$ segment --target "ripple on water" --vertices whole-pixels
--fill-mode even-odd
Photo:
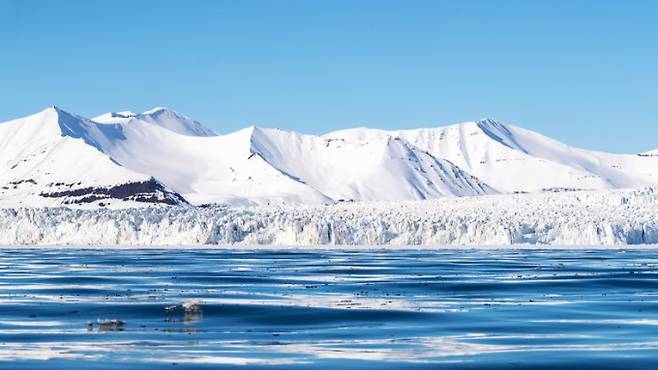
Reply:
[[[238,365],[251,368],[434,368],[442,363],[450,368],[540,368],[594,366],[598,368],[655,367],[658,363],[658,280],[656,252],[649,250],[433,250],[339,251],[117,250],[0,250],[0,368],[30,368],[44,366],[68,368],[158,368],[163,367],[212,368]]]

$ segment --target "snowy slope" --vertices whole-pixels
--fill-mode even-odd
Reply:
[[[395,131],[387,131],[363,128],[351,129],[331,133],[323,136],[328,139],[342,139],[347,141],[379,139],[383,137],[400,137],[437,157],[449,160],[469,173],[502,192],[535,192],[556,190],[605,189],[648,186],[658,184],[658,158],[633,155],[617,155],[574,148],[534,132],[510,125],[504,125],[490,119],[485,119],[480,121],[435,128]]]
[[[196,121],[188,117],[168,108],[155,108],[138,114],[129,111],[106,113],[92,119],[94,121],[100,123],[106,123],[125,124],[134,121],[139,121],[162,127],[183,135],[194,136],[216,136],[215,132]]]
[[[358,143],[345,146],[328,146],[326,141],[318,137],[252,127],[230,134],[212,137],[183,136],[157,126],[129,122],[122,128],[125,139],[114,141],[103,149],[118,162],[128,168],[153,175],[195,204],[210,203],[251,204],[293,203],[324,204],[339,200],[404,200],[423,199],[441,196],[470,195],[494,193],[493,189],[448,163],[416,150],[398,140],[385,140],[374,143]]]
[[[496,191],[447,161],[439,159],[399,138],[387,137],[366,141],[359,140],[351,142],[324,139],[317,136],[306,135],[275,129],[266,129],[254,128],[252,136],[252,150],[274,166],[294,176],[335,200],[418,200],[448,196],[459,196],[492,194]]]
[[[196,122],[170,110],[156,109],[136,115],[129,112],[111,113],[89,120],[60,111],[60,116],[74,117],[62,125],[64,135],[78,138],[96,151],[110,157],[111,161],[128,171],[152,176],[194,204],[219,203],[248,205],[265,204],[327,204],[342,200],[418,200],[449,196],[479,195],[497,193],[494,189],[447,161],[433,156],[400,138],[384,138],[370,142],[334,142],[319,137],[277,130],[252,127],[225,135],[209,135],[210,130],[200,130]]]
[[[146,174],[135,172],[119,165],[99,150],[102,144],[95,141],[95,137],[117,138],[121,133],[108,125],[103,133],[91,122],[53,107],[28,117],[0,124],[0,206],[54,206],[64,204],[96,206],[100,205],[131,206],[139,202],[179,204],[184,201]]]
[[[92,121],[52,107],[38,114],[19,120],[0,124],[0,137],[4,139],[0,148],[0,158],[6,158],[8,169],[2,172],[6,185],[0,201],[1,206],[50,206],[64,203],[76,206],[79,202],[72,202],[70,191],[80,188],[99,187],[105,188],[127,183],[146,184],[140,187],[157,187],[164,194],[170,189],[186,194],[196,205],[209,202],[239,204],[300,203],[329,203],[333,201],[317,191],[273,167],[251,151],[251,131],[245,130],[228,135],[218,136],[182,115],[169,110],[157,109],[136,115],[126,112],[104,115]],[[39,153],[48,153],[63,145],[67,146],[62,155],[42,158]],[[25,163],[17,169],[11,168],[13,162],[20,161],[27,156],[39,165]],[[151,197],[157,202],[174,202],[166,196],[164,200]],[[23,188],[29,188],[30,197],[25,198],[26,192],[18,192]],[[123,206],[133,206],[138,204],[123,202]],[[110,206],[122,206],[117,202],[111,202]],[[175,200],[181,196],[172,191]],[[89,195],[76,197],[89,200]],[[39,177],[40,173],[48,173],[46,177]],[[87,206],[97,202],[83,202]],[[19,172],[24,167],[27,171]]]
[[[124,111],[120,112],[109,112],[98,116],[92,119],[94,122],[103,123],[125,123],[133,119],[136,113],[129,111]]]
[[[0,207],[35,206],[66,204],[92,206],[109,203],[112,208],[152,202],[174,204],[188,201],[194,205],[213,204],[249,205],[328,204],[343,201],[406,201],[503,193],[588,190],[658,186],[658,156],[610,154],[574,148],[533,132],[487,119],[450,126],[415,130],[389,131],[361,128],[340,131],[321,136],[307,135],[281,130],[252,127],[219,136],[192,119],[170,109],[158,108],[139,114],[129,112],[107,113],[91,120],[50,107],[33,116],[0,124]]]
[[[293,177],[273,167],[260,156],[254,155],[251,149],[251,141],[252,129],[245,129],[231,134],[211,137],[198,137],[181,135],[169,130],[154,125],[132,122],[124,127],[125,139],[115,141],[103,149],[124,167],[140,172],[147,172],[162,181],[194,204],[215,203],[246,204],[295,203],[332,203],[331,199]]]

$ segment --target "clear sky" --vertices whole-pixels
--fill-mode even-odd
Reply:
[[[636,152],[658,148],[658,1],[622,0],[417,1],[413,0],[197,1],[132,0],[64,1],[0,0],[0,122],[28,114],[53,104],[88,117],[108,111],[131,110],[139,112],[157,106],[169,106],[223,133],[253,124],[312,133],[322,133],[347,127],[410,128],[444,125],[487,117],[532,129],[576,146],[619,152]]]

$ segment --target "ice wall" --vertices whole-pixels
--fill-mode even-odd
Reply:
[[[502,195],[445,199],[419,202],[385,203],[348,203],[329,206],[232,208],[221,206],[206,208],[160,206],[151,208],[116,210],[81,210],[62,208],[40,208],[0,209],[0,245],[94,245],[103,246],[120,245],[153,246],[222,244],[239,245],[383,245],[416,246],[420,245],[487,246],[522,244],[573,246],[590,246],[658,243],[658,192],[651,188],[634,190]]]

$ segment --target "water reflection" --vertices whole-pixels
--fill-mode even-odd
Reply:
[[[505,368],[524,363],[530,367],[561,367],[575,364],[611,368],[617,365],[651,367],[658,359],[658,313],[656,255],[653,250],[621,251],[617,250],[373,251],[315,251],[311,252],[132,250],[111,251],[93,250],[0,250],[0,361],[13,361],[0,367],[27,367],[33,361],[49,361],[49,366],[86,368],[101,364],[125,368],[177,364],[195,367],[206,365],[298,368],[362,368],[367,364],[385,369],[450,363],[450,368]]]

